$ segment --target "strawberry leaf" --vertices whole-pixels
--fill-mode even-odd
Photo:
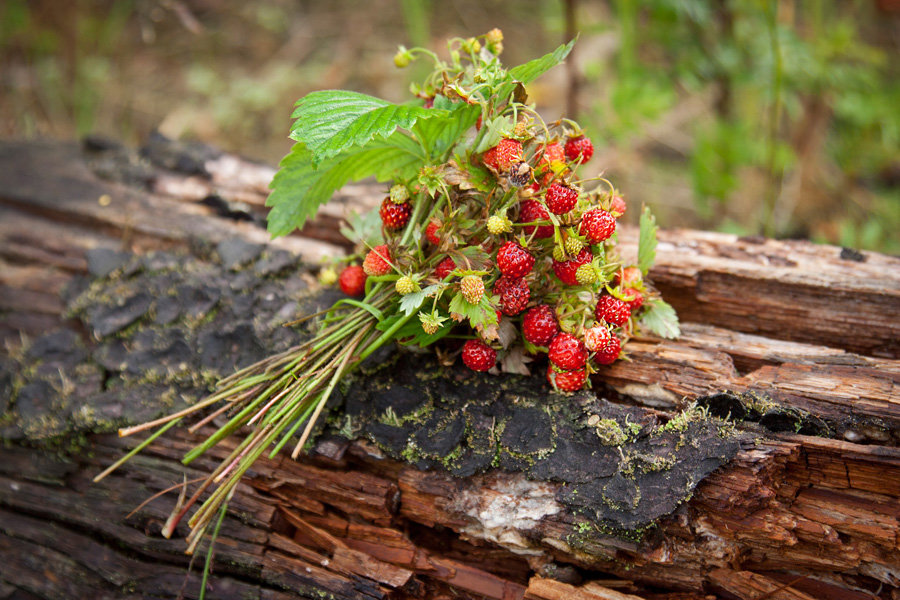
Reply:
[[[414,134],[428,150],[432,159],[441,162],[444,156],[476,122],[481,113],[481,105],[468,105],[464,103],[455,103],[450,111],[444,111],[446,116],[436,118],[420,119],[412,130]]]
[[[657,241],[657,227],[655,218],[652,214],[649,208],[645,206],[640,217],[640,229],[638,249],[638,266],[645,276],[655,262]]]
[[[680,326],[678,317],[673,307],[661,299],[657,299],[649,302],[647,310],[641,319],[639,325],[644,329],[660,337],[667,339],[676,339],[680,334]]]
[[[409,293],[401,297],[399,305],[401,312],[405,315],[409,315],[417,311],[424,301],[427,296],[426,292],[423,289],[422,291]]]
[[[523,84],[527,84],[533,81],[550,69],[563,62],[571,51],[577,39],[575,38],[566,44],[560,46],[552,52],[541,57],[510,69],[509,74],[515,80]]]
[[[337,155],[351,148],[365,146],[374,139],[390,137],[398,128],[409,130],[420,119],[427,119],[447,116],[448,111],[411,105],[398,105],[361,93],[339,90],[315,91],[297,101],[292,116],[295,120],[290,133],[291,138],[304,144],[310,153],[312,162],[316,163]]]
[[[418,148],[415,142],[401,133],[396,133],[388,139],[370,143],[366,148],[355,148],[323,161],[317,166],[313,164],[311,151],[302,143],[295,144],[290,153],[281,161],[278,171],[270,184],[271,192],[265,204],[273,209],[268,213],[268,228],[273,237],[287,235],[296,228],[301,228],[307,220],[315,214],[319,206],[329,200],[334,192],[348,182],[373,176],[379,181],[385,181],[395,178],[410,178],[415,175],[421,159],[417,154]]]

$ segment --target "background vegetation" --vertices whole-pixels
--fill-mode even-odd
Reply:
[[[391,59],[398,44],[443,48],[446,37],[478,35],[497,25],[505,32],[505,62],[515,65],[543,53],[578,31],[581,37],[569,66],[552,72],[528,91],[547,118],[573,114],[586,125],[598,148],[592,166],[609,174],[633,205],[650,204],[667,227],[688,226],[809,239],[896,253],[900,248],[900,77],[900,3],[895,0],[513,0],[420,0],[320,1],[268,0],[5,0],[0,6],[0,137],[71,137],[97,132],[137,144],[155,129],[171,137],[197,139],[273,163],[288,151],[289,114],[294,100],[314,89],[347,88],[401,101],[416,70],[395,70]]]

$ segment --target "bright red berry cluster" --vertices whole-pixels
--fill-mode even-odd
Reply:
[[[476,124],[440,165],[422,165],[410,179],[396,181],[379,208],[384,242],[365,253],[362,267],[348,267],[340,277],[341,288],[350,295],[364,295],[366,277],[379,277],[369,288],[375,298],[380,284],[396,277],[395,293],[408,297],[402,302],[406,316],[412,303],[429,344],[452,328],[472,337],[460,350],[463,363],[475,371],[489,371],[501,358],[505,369],[512,356],[548,354],[547,380],[560,391],[580,390],[599,367],[616,361],[648,304],[653,304],[658,294],[647,286],[639,269],[623,264],[616,250],[617,219],[627,211],[624,199],[604,179],[579,177],[575,172],[594,157],[594,143],[570,120],[546,124],[530,109],[512,110],[506,101],[484,102]],[[477,94],[465,98],[457,92],[474,72],[455,80],[453,94],[439,98],[442,108],[453,102],[479,103]],[[433,106],[446,88],[426,85],[420,92],[426,106]],[[404,343],[417,339],[406,326]],[[522,345],[524,352],[512,353],[514,345]]]

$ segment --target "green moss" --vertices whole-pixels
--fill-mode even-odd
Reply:
[[[604,445],[609,446],[620,446],[628,441],[628,435],[622,429],[616,421],[612,419],[601,419],[593,426],[596,434]]]

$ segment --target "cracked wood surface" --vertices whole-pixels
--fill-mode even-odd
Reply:
[[[663,231],[653,278],[687,323],[679,341],[635,340],[628,346],[633,360],[615,365],[596,379],[598,393],[663,423],[695,396],[708,396],[710,412],[739,410],[749,420],[740,427],[759,439],[700,482],[690,499],[640,540],[629,540],[585,526],[583,518],[558,504],[561,482],[534,482],[519,473],[495,471],[457,478],[432,465],[409,465],[369,442],[322,438],[309,460],[261,461],[237,497],[218,545],[213,597],[332,597],[647,598],[897,598],[900,579],[900,454],[897,449],[900,316],[900,260],[830,247],[690,231]],[[272,273],[287,258],[276,250],[311,261],[343,250],[334,231],[343,207],[375,205],[380,198],[365,186],[352,187],[303,233],[256,250],[268,238],[259,223],[270,168],[212,151],[154,140],[141,154],[95,140],[87,150],[59,142],[0,143],[0,333],[9,344],[62,327],[83,327],[66,312],[73,280],[125,264],[117,251],[188,250],[201,253],[237,237],[252,246],[226,247],[239,262],[263,252],[253,268]],[[82,450],[63,459],[27,449],[28,435],[0,451],[0,556],[13,567],[0,573],[0,597],[175,597],[183,586],[188,598],[197,595],[198,577],[186,580],[182,542],[160,539],[159,530],[175,497],[166,495],[126,519],[127,512],[151,494],[209,468],[213,455],[185,470],[177,460],[194,440],[181,432],[159,443],[108,481],[90,486],[89,478],[134,442],[103,435],[79,436]],[[39,438],[42,397],[57,388],[33,387],[31,432]],[[101,372],[68,382],[74,395],[98,388]],[[17,410],[8,406],[15,381],[0,381],[0,408]],[[633,247],[636,232],[624,228],[622,242]],[[831,438],[789,433],[806,428]],[[115,347],[106,354],[115,373]],[[105,314],[114,324],[131,317]],[[76,413],[64,427],[78,426]],[[44,358],[56,350],[47,341]]]

